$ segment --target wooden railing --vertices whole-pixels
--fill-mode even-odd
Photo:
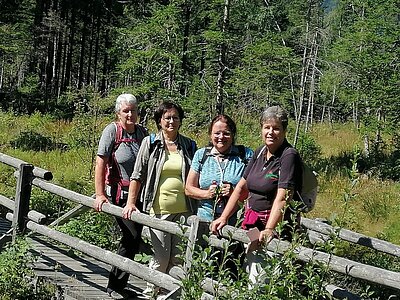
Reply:
[[[12,229],[7,234],[0,237],[0,245],[14,238],[18,234],[25,233],[27,229],[36,232],[84,253],[108,264],[113,265],[142,279],[170,291],[168,297],[172,299],[179,297],[181,285],[180,281],[191,267],[194,245],[198,239],[198,233],[199,227],[204,226],[196,216],[191,216],[184,225],[157,219],[142,213],[133,213],[131,219],[146,226],[174,234],[187,237],[188,243],[185,262],[182,268],[174,267],[168,275],[151,269],[146,266],[103,249],[76,238],[60,232],[52,227],[65,221],[77,214],[80,210],[93,208],[94,199],[59,186],[50,182],[52,178],[51,172],[35,167],[25,162],[0,153],[0,161],[16,168],[17,183],[15,201],[0,195],[0,204],[12,211],[7,214],[7,219],[12,221]],[[400,291],[400,273],[371,266],[305,247],[296,247],[295,252],[298,259],[305,262],[316,261],[326,264],[333,271],[376,284]],[[302,225],[306,227],[311,242],[325,241],[333,235],[347,241],[365,246],[395,256],[400,257],[400,246],[343,229],[334,228],[320,221],[302,218]],[[32,185],[49,192],[75,202],[78,206],[48,226],[44,225],[45,215],[28,209]],[[223,248],[229,237],[246,244],[250,242],[244,230],[226,225],[221,232],[222,238],[210,236],[209,242],[213,247]],[[339,287],[329,285],[325,288],[335,297],[339,299],[359,299],[361,298]],[[202,299],[213,299],[213,295],[224,290],[219,287],[218,291],[214,290],[215,284],[212,280],[206,279],[202,284],[203,292]],[[267,246],[268,250],[282,255],[291,245],[285,241],[275,239]],[[105,203],[102,208],[103,212],[119,217],[122,215],[122,209],[109,203]]]

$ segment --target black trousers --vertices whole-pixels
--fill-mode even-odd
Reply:
[[[118,249],[117,254],[122,256],[133,260],[135,255],[139,252],[139,249],[141,241],[141,236],[143,225],[132,221],[121,218],[116,217],[117,224],[121,230],[122,236],[120,240]],[[113,266],[110,272],[109,277],[107,288],[116,291],[122,290],[126,287],[130,274],[114,266]],[[121,207],[120,203],[117,205]],[[124,206],[125,204],[121,205]],[[140,207],[137,208],[141,209]]]

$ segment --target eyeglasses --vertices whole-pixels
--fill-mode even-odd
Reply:
[[[223,137],[231,137],[232,133],[228,131],[217,131],[219,132],[215,132],[211,133],[214,135],[212,136],[219,137],[222,133]]]
[[[165,117],[162,117],[163,120],[167,122],[172,122],[170,121],[176,122],[180,121],[180,118],[176,116],[169,116]]]

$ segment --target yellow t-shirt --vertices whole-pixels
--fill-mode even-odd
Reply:
[[[182,167],[183,163],[182,158],[177,152],[173,153],[166,152],[166,158],[161,173],[156,195],[151,212],[153,214],[170,214],[188,212],[186,204],[184,190],[184,184],[182,178]]]

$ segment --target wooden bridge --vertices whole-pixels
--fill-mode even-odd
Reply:
[[[31,234],[28,238],[31,245],[33,254],[38,258],[34,265],[34,271],[37,276],[53,284],[57,287],[57,292],[56,299],[111,299],[105,289],[108,279],[108,274],[111,267],[110,265],[84,254],[80,255],[71,251],[69,247],[66,247],[61,244],[56,244],[53,240],[39,234]],[[130,299],[144,299],[140,295],[146,286],[146,282],[131,275],[128,285],[133,290],[137,291],[138,297]],[[10,221],[0,218],[0,237],[10,231],[12,223]]]
[[[129,286],[138,292],[138,299],[143,299],[140,294],[148,281],[170,292],[163,299],[179,299],[181,288],[180,282],[186,271],[190,269],[192,261],[192,252],[201,223],[196,216],[190,217],[187,224],[181,225],[171,222],[155,219],[147,215],[139,213],[133,213],[131,219],[144,225],[171,233],[186,236],[188,243],[184,266],[172,268],[169,275],[150,269],[144,265],[55,230],[53,224],[45,225],[45,216],[40,213],[29,209],[29,201],[32,185],[77,203],[77,207],[58,220],[60,222],[71,217],[82,208],[93,207],[93,198],[63,188],[49,182],[52,178],[51,173],[4,154],[0,153],[0,161],[16,168],[17,185],[15,199],[12,200],[0,195],[0,203],[10,211],[6,216],[6,220],[0,218],[0,247],[20,232],[30,232],[28,236],[32,242],[34,254],[38,254],[39,260],[35,263],[34,268],[37,275],[56,284],[58,288],[57,299],[110,299],[105,290],[109,269],[114,265],[130,273]],[[297,247],[295,251],[298,259],[306,262],[312,260],[327,264],[331,270],[392,289],[396,295],[400,295],[400,273],[363,264],[326,253],[303,247]],[[400,258],[400,247],[387,242],[342,229],[336,229],[320,221],[303,218],[302,224],[307,230],[311,242],[327,241],[332,234],[344,240],[365,246]],[[222,231],[222,236],[226,238],[230,237],[244,243],[250,243],[245,231],[226,225]],[[337,299],[362,299],[340,287],[329,285],[325,288]],[[213,299],[221,290],[214,290],[215,284],[210,278],[200,283],[203,290],[202,299]],[[288,242],[273,240],[267,247],[269,251],[282,253],[291,246]],[[103,207],[103,212],[121,217],[122,208],[106,203]],[[211,236],[208,243],[220,249],[227,240]],[[82,254],[76,254],[75,250]]]

